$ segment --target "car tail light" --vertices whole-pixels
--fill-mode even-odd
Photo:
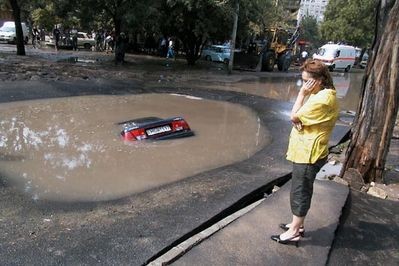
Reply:
[[[174,131],[189,130],[190,128],[188,124],[185,120],[181,119],[182,120],[178,120],[172,121],[172,130]]]
[[[128,131],[124,131],[122,132],[122,136],[124,140],[142,140],[147,138],[147,136],[144,129],[138,128],[140,129],[135,129]]]

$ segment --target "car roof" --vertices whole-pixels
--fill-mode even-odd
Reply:
[[[347,48],[355,50],[355,47],[349,45],[337,44],[326,44],[321,47],[322,48],[331,48],[335,49],[342,48]]]
[[[222,48],[230,48],[228,46],[222,45],[212,45],[213,47]]]
[[[2,26],[4,26],[11,27],[9,26],[15,27],[15,22],[13,21],[5,21],[3,24],[3,25],[0,24]],[[21,22],[21,25],[25,25],[26,27],[26,23],[25,22]]]
[[[219,48],[226,49],[230,49],[230,47],[229,46],[221,45],[207,45],[203,48]]]
[[[7,21],[3,23],[3,26],[13,26],[16,24],[12,21]]]

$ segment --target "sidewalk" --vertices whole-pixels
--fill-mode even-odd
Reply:
[[[349,189],[345,186],[329,181],[316,180],[312,206],[307,219],[305,237],[301,239],[299,247],[280,245],[270,240],[270,235],[282,233],[277,224],[289,221],[289,182],[275,193],[260,202],[250,211],[219,231],[197,243],[191,250],[187,248],[183,250],[178,245],[174,255],[161,257],[151,265],[171,264],[176,265],[363,265],[396,265],[399,259],[399,222],[398,217],[399,213],[397,197],[398,190],[392,185],[392,199],[380,199]],[[397,168],[399,150],[399,142],[393,138],[387,160],[387,184],[391,183],[396,186],[399,176]]]
[[[346,186],[329,181],[316,181],[312,206],[307,218],[305,236],[301,241],[298,248],[294,246],[278,244],[270,239],[271,235],[283,232],[278,227],[279,223],[290,221],[291,215],[289,205],[289,199],[290,181],[279,190],[267,198],[253,210],[241,217],[199,244],[175,261],[172,265],[326,265],[330,248],[332,244],[341,214],[342,209],[345,204],[349,190]],[[172,262],[172,257],[165,256],[164,262],[162,257],[151,265],[161,265]]]

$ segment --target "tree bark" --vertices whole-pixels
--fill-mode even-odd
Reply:
[[[231,74],[233,69],[234,59],[234,55],[236,39],[237,29],[238,24],[239,6],[239,0],[236,0],[235,5],[234,18],[234,22],[231,40],[230,49],[230,58],[228,66],[228,74]]]
[[[200,50],[202,46],[203,42],[203,36],[197,36],[192,32],[188,32],[184,33],[178,33],[178,38],[182,41],[185,53],[186,53],[186,58],[187,64],[191,66],[196,64],[195,63],[199,58]]]
[[[24,42],[24,38],[21,23],[20,12],[20,8],[17,0],[9,0],[11,7],[12,7],[15,24],[16,34],[17,56],[18,55],[26,55],[25,50]]]
[[[399,0],[380,0],[378,4],[376,20],[376,32],[371,54],[362,85],[362,96],[358,107],[357,114],[352,131],[351,141],[347,150],[345,163],[341,176],[344,176],[346,171],[351,168],[355,169],[362,175],[365,182],[368,183],[373,181],[380,182],[383,180],[384,167],[398,111],[399,95],[399,27]]]

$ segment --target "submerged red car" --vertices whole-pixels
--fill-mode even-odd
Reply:
[[[156,117],[147,117],[121,122],[117,124],[123,125],[123,129],[121,133],[122,139],[130,141],[152,139],[156,139],[160,140],[167,139],[184,137],[193,136],[194,132],[190,128],[187,122],[181,117],[175,117],[164,119]]]

